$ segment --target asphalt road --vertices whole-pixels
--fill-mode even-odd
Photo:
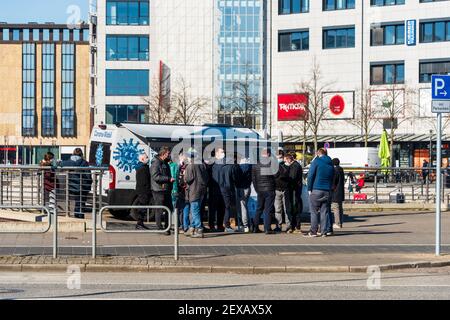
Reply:
[[[438,271],[421,272],[383,273],[378,286],[376,278],[369,279],[370,289],[367,285],[369,276],[365,274],[281,274],[259,275],[215,274],[159,274],[83,273],[78,279],[78,275],[33,273],[0,273],[0,299],[161,299],[183,299],[204,300],[213,299],[226,300],[255,299],[259,300],[320,299],[421,299],[450,299],[450,268],[445,268]],[[78,282],[81,289],[76,289]],[[75,288],[69,291],[68,282],[70,287]]]

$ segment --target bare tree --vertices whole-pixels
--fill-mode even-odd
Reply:
[[[233,94],[229,96],[224,96],[219,99],[219,103],[225,104],[225,108],[229,108],[232,114],[239,116],[242,120],[242,125],[248,127],[254,127],[255,125],[254,120],[256,115],[260,114],[264,103],[260,98],[259,94],[255,92],[255,82],[251,78],[251,72],[247,64],[246,69],[245,79],[241,80],[235,80],[232,84]]]
[[[205,108],[208,104],[209,100],[203,97],[192,97],[190,93],[191,86],[189,85],[183,77],[180,77],[177,82],[177,86],[176,90],[173,95],[172,104],[175,110],[174,121],[181,124],[187,125],[196,123],[204,116]]]
[[[290,126],[293,130],[299,132],[299,133],[302,138],[302,157],[303,165],[306,165],[306,144],[307,136],[309,129],[309,124],[306,118],[305,120],[293,121]]]
[[[417,92],[414,89],[410,88],[407,85],[393,84],[382,90],[383,94],[372,100],[380,113],[381,117],[378,117],[378,121],[388,120],[390,127],[388,133],[390,142],[391,166],[393,168],[393,150],[395,141],[395,133],[398,127],[403,123],[410,120],[414,117],[414,109],[411,97]],[[376,91],[372,91],[372,93]]]
[[[365,147],[368,147],[368,141],[370,134],[375,126],[378,122],[373,113],[371,103],[371,90],[368,88],[362,88],[358,93],[359,96],[357,100],[355,114],[355,118],[348,121],[359,129],[364,140]]]
[[[321,73],[320,67],[315,58],[311,69],[309,79],[298,84],[297,87],[297,93],[307,94],[309,99],[308,110],[307,108],[308,117],[307,119],[308,127],[313,136],[314,150],[317,151],[318,147],[318,133],[328,109],[324,102],[324,93],[328,92],[331,84],[327,83],[323,83],[323,77]]]
[[[151,95],[147,98],[143,98],[148,107],[148,114],[149,122],[157,124],[161,124],[174,123],[171,115],[171,108],[172,110],[170,95],[170,90],[166,90],[165,87],[164,81],[157,77],[153,79],[151,90]]]

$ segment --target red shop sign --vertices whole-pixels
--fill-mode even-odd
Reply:
[[[335,96],[331,98],[329,106],[329,108],[332,114],[337,116],[341,115],[344,111],[345,107],[345,101],[343,97],[339,95],[335,95]]]
[[[308,102],[308,94],[278,94],[278,121],[292,121],[305,120],[308,116],[307,112]]]

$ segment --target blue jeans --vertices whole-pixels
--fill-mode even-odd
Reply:
[[[190,207],[189,202],[188,202],[183,198],[179,198],[178,201],[177,205],[179,212],[180,220],[182,220],[182,226],[184,231],[186,231],[189,229],[190,225]]]
[[[198,199],[197,201],[190,202],[190,207],[192,218],[191,224],[191,228],[200,229],[204,228],[203,227],[201,217],[201,211],[202,199]]]
[[[264,228],[265,232],[270,231],[271,229],[271,214],[274,207],[275,197],[276,196],[275,191],[267,191],[263,192],[259,192],[257,200],[258,203],[257,208],[256,215],[254,219],[254,228],[259,228],[259,223],[261,214],[265,215],[264,216]]]

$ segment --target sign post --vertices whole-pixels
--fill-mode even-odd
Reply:
[[[436,256],[440,256],[441,242],[441,191],[442,177],[441,173],[442,161],[442,113],[450,113],[450,76],[436,75],[432,75],[432,112],[437,114],[437,138],[436,149],[437,153],[436,168],[436,245],[435,252]]]

